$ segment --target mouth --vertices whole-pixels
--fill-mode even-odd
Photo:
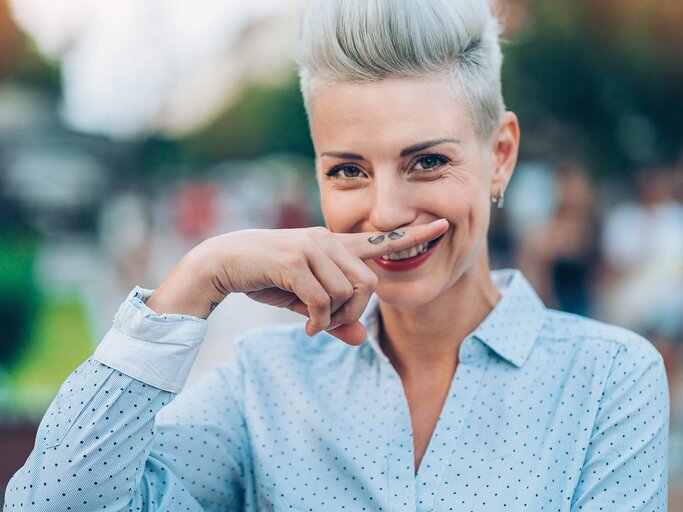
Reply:
[[[409,249],[373,259],[381,268],[391,271],[403,271],[412,269],[420,265],[430,257],[434,252],[436,247],[444,236],[445,233],[435,239],[425,244],[419,244]]]
[[[385,261],[406,261],[420,256],[426,253],[438,243],[444,235],[442,234],[441,236],[429,242],[423,244],[419,244],[409,249],[387,255],[380,257]]]

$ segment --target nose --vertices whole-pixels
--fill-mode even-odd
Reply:
[[[387,232],[412,223],[416,216],[416,209],[414,203],[414,194],[411,194],[409,185],[394,177],[388,177],[391,173],[382,174],[378,172],[374,184],[374,191],[369,219],[371,226],[378,231]]]

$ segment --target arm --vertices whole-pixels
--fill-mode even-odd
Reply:
[[[177,396],[184,384],[206,330],[206,321],[179,315],[157,316],[142,303],[146,291],[136,289],[117,312],[113,326],[95,352],[68,377],[41,421],[32,453],[8,484],[4,510],[144,510],[174,509],[194,511],[235,509],[240,495],[241,460],[243,456],[242,417],[233,393],[238,390],[237,364],[210,372],[194,386]],[[201,456],[200,450],[210,450],[214,455],[221,444],[220,460]]]
[[[95,352],[66,381],[40,424],[35,447],[25,465],[13,476],[6,493],[6,510],[33,510],[179,510],[188,511],[236,509],[245,495],[243,476],[253,477],[244,467],[247,442],[239,401],[241,376],[238,364],[214,373],[183,399],[172,400],[183,387],[206,329],[206,323],[195,315],[206,315],[229,293],[246,293],[264,303],[287,308],[310,317],[305,326],[310,335],[324,330],[354,346],[366,340],[365,328],[359,320],[377,284],[377,277],[364,261],[437,239],[448,227],[448,221],[440,219],[431,223],[406,227],[392,237],[376,233],[333,233],[321,227],[286,230],[243,230],[205,240],[184,256],[145,305],[138,289],[120,309],[114,325]],[[158,426],[155,417],[170,402],[168,413],[160,414]],[[157,315],[155,311],[177,314]]]
[[[584,463],[572,501],[571,511],[592,510],[666,511],[667,503],[668,432],[669,420],[669,399],[666,375],[661,357],[648,342],[639,338],[635,342],[619,347],[606,382]]]

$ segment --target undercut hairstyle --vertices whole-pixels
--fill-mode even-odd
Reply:
[[[500,77],[502,58],[499,41],[500,24],[491,11],[488,0],[309,0],[302,13],[299,38],[296,54],[302,95],[309,117],[312,98],[319,87],[330,84],[374,82],[389,78],[423,78],[431,76],[448,78],[454,88],[454,92],[467,109],[479,140],[488,140],[493,134],[505,110]]]

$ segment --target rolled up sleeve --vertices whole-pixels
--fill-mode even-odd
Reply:
[[[152,294],[152,290],[136,287],[121,305],[114,319],[113,325],[96,349],[93,355],[94,359],[133,378],[162,390],[179,393],[187,381],[191,369],[206,333],[207,321],[193,316],[174,314],[158,315],[144,304],[148,297]]]

